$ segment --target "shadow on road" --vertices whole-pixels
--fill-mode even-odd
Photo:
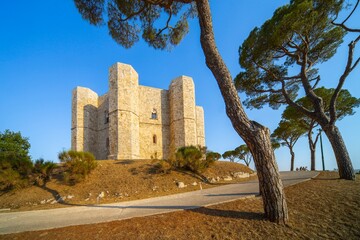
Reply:
[[[251,192],[247,193],[239,193],[223,194],[207,194],[203,196],[210,197],[225,196],[244,196],[255,195],[255,196],[259,195],[259,192]]]
[[[263,213],[257,212],[245,212],[229,210],[223,210],[210,208],[206,207],[201,207],[203,208],[200,208],[188,210],[189,211],[206,215],[218,217],[229,218],[239,219],[254,220],[260,221],[265,219],[265,217]]]

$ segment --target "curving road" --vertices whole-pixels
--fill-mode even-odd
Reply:
[[[64,208],[9,213],[0,213],[0,234],[6,234],[19,232],[39,230],[63,227],[74,225],[90,224],[146,216],[188,209],[192,209],[217,204],[224,202],[236,200],[240,198],[253,197],[259,193],[258,185],[258,181],[251,181],[242,183],[231,184],[213,188],[179,194],[172,195],[154,198],[108,204]],[[281,177],[284,187],[306,181],[318,175],[318,172],[302,171],[297,172],[281,172]]]

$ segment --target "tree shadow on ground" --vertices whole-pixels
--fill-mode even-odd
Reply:
[[[153,164],[147,164],[129,169],[129,172],[133,175],[137,175],[140,173],[144,173],[148,175],[165,175],[169,173],[161,170],[161,166],[160,168],[156,163]],[[169,171],[173,171],[181,174],[190,176],[199,180],[203,182],[206,182],[209,184],[207,181],[207,179],[204,175],[195,173],[190,171],[188,171],[181,169],[172,169]],[[143,177],[146,179],[149,177]],[[219,184],[215,184],[213,185],[217,185]]]
[[[319,180],[320,181],[325,180],[330,181],[328,180],[332,181],[337,180],[341,180],[339,177],[337,178],[311,178],[312,181],[318,181]]]
[[[175,171],[181,173],[185,175],[188,175],[197,179],[203,182],[207,182],[208,184],[212,184],[210,183],[208,183],[207,178],[204,175],[195,173],[193,172],[180,169],[177,169],[173,171]]]
[[[206,215],[210,216],[228,218],[239,219],[254,220],[258,221],[265,220],[265,217],[263,213],[257,212],[251,212],[237,211],[229,210],[215,209],[206,207],[202,207],[202,208],[191,209],[186,211],[189,211]]]
[[[75,204],[69,203],[62,199],[62,197],[59,192],[46,186],[46,183],[45,183],[41,185],[34,185],[52,194],[53,198],[57,201],[58,204],[69,206],[87,206],[89,205],[83,204]]]
[[[48,192],[51,193],[55,200],[57,200],[61,197],[59,192],[46,186],[46,183],[41,184],[43,185],[35,185]]]
[[[129,165],[135,163],[135,160],[119,160],[114,163],[114,164]]]

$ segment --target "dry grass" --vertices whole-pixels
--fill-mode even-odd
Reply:
[[[336,173],[324,172],[316,179],[286,188],[286,193],[290,216],[290,221],[287,227],[268,222],[264,219],[261,198],[246,199],[199,209],[125,220],[98,224],[77,226],[48,230],[6,235],[0,236],[0,239],[188,239],[300,239],[360,239],[360,180],[352,181],[339,180]]]
[[[120,161],[108,160],[98,162],[98,166],[84,182],[79,183],[74,186],[68,186],[55,179],[50,182],[44,187],[33,186],[28,188],[6,193],[0,195],[0,208],[11,208],[11,211],[19,211],[45,209],[61,207],[67,207],[73,205],[87,205],[97,203],[97,197],[101,192],[105,192],[105,197],[99,203],[109,203],[141,199],[173,194],[195,190],[199,190],[199,186],[192,186],[191,183],[201,181],[200,177],[187,172],[181,172],[173,171],[168,174],[164,174],[156,173],[156,163],[150,160],[132,161]],[[203,174],[207,177],[226,176],[233,172],[252,172],[249,168],[241,164],[226,162],[217,162]],[[60,203],[50,204],[58,194],[63,197],[71,195],[75,197],[71,199],[66,199],[64,203]],[[177,181],[181,181],[188,185],[186,188],[179,189],[176,184]],[[220,182],[216,184],[202,184],[202,188],[214,187],[225,182]],[[50,200],[45,204],[40,203],[44,200]],[[245,181],[238,179],[237,181]]]

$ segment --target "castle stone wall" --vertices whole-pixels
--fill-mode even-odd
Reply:
[[[196,130],[197,140],[197,144],[201,146],[205,146],[205,133],[204,128],[205,130],[204,121],[204,111],[202,107],[198,106],[196,106]]]
[[[109,101],[108,94],[99,97],[98,100],[98,109],[97,116],[98,114],[97,138],[96,155],[96,159],[107,159],[109,154],[110,154],[109,147]]]
[[[79,151],[90,151],[96,149],[97,123],[97,115],[98,95],[90,89],[81,87],[74,88],[72,95],[72,149]]]
[[[140,155],[142,159],[156,158],[160,159],[167,158],[168,149],[169,143],[169,110],[168,91],[161,89],[153,88],[149,87],[139,86],[139,101],[140,125]],[[155,114],[157,118],[153,118],[153,114]]]

